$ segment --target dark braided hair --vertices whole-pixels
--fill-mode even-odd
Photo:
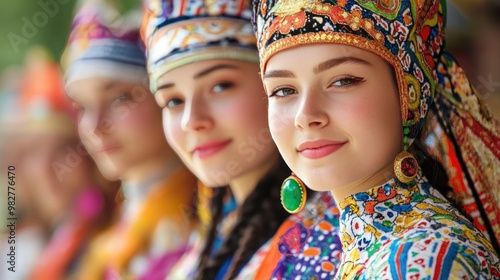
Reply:
[[[236,223],[223,243],[220,249],[211,257],[211,251],[217,232],[217,226],[221,222],[222,216],[223,199],[226,192],[227,188],[217,188],[211,202],[212,220],[207,235],[207,240],[201,254],[198,272],[196,279],[200,280],[209,279],[214,279],[224,263],[232,257],[232,261],[223,279],[232,279],[236,277],[241,269],[250,259],[255,252],[275,234],[281,224],[289,215],[283,208],[280,202],[280,187],[284,179],[290,175],[290,170],[280,158],[279,164],[262,179],[259,182],[254,190],[247,198],[240,207],[240,212]]]
[[[431,185],[435,189],[440,193],[463,215],[470,221],[472,221],[470,215],[466,213],[465,208],[461,200],[456,195],[453,189],[449,184],[449,178],[445,169],[441,163],[436,158],[430,154],[425,146],[421,141],[421,137],[423,130],[422,130],[411,146],[412,154],[416,155],[423,174]]]
[[[210,207],[211,219],[209,227],[206,230],[206,241],[203,249],[200,255],[199,266],[198,272],[202,265],[207,262],[210,256],[211,250],[217,234],[217,227],[220,222],[222,218],[224,198],[227,193],[228,187],[219,187],[214,189],[214,192],[210,202]]]

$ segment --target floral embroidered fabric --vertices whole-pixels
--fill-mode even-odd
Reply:
[[[254,279],[332,279],[336,272],[340,262],[341,248],[340,238],[338,234],[339,224],[339,212],[338,208],[329,192],[315,193],[307,202],[303,210],[291,216],[285,221],[277,232],[267,249],[266,255],[262,261]]]
[[[297,224],[291,228],[280,238],[279,249],[283,255],[283,259],[279,262],[272,279],[331,279],[335,274],[340,263],[341,249],[340,239],[338,234],[339,222],[339,210],[329,192],[324,192],[310,204],[308,209],[299,213],[291,218]]]
[[[413,186],[398,185],[394,179],[381,186],[376,187],[366,192],[358,193],[348,197],[340,204],[341,208],[340,228],[342,245],[344,252],[336,279],[432,279],[462,279],[500,279],[500,261],[488,240],[439,193],[419,174],[417,178],[417,184]]]

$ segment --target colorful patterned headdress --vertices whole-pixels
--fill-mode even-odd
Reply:
[[[233,59],[258,63],[258,57],[256,45],[256,40],[251,23],[251,10],[248,0],[214,0],[210,1],[196,0],[144,0],[145,17],[141,29],[141,35],[146,43],[151,90],[156,93],[158,77],[173,69],[194,62],[212,59]]]
[[[444,39],[444,28],[443,8],[438,0],[427,2],[418,6],[417,1],[359,1],[285,0],[281,1],[269,0],[262,0],[254,7],[257,14],[256,22],[262,75],[265,71],[267,60],[279,51],[305,44],[320,43],[333,43],[349,45],[373,52],[388,61],[395,69],[400,94],[401,112],[404,125],[410,128],[409,138],[414,139],[422,125],[429,106],[420,105],[430,104],[436,85],[436,75],[435,66],[440,55],[443,51]]]
[[[433,110],[435,117],[425,124],[441,131],[454,143],[453,149],[442,150],[433,154],[440,153],[443,164],[452,178],[458,174],[464,174],[459,180],[461,185],[451,182],[452,186],[461,197],[469,214],[474,217],[476,226],[484,230],[494,243],[500,244],[500,238],[495,239],[495,233],[500,232],[500,125],[482,104],[476,92],[452,56],[444,51],[444,36],[446,17],[446,0],[432,0],[406,1],[401,0],[381,1],[355,0],[254,0],[254,14],[253,21],[258,40],[261,69],[261,74],[265,74],[266,64],[270,57],[283,50],[307,44],[324,43],[344,44],[366,50],[378,55],[387,61],[394,68],[400,96],[402,121],[409,144],[418,137],[429,112]],[[436,145],[429,145],[430,149],[436,151]],[[459,163],[449,158],[460,158]]]
[[[76,132],[75,127],[75,113],[71,108],[70,103],[65,94],[63,83],[62,74],[58,64],[50,59],[50,57],[46,50],[40,47],[33,47],[28,53],[26,60],[26,65],[23,71],[19,90],[18,111],[17,113],[21,115],[22,131],[27,132],[52,132],[66,134],[71,134]]]
[[[74,81],[91,77],[104,77],[131,82],[142,83],[147,83],[146,60],[139,35],[140,15],[139,10],[122,17],[114,6],[107,2],[99,0],[81,0],[78,6],[77,12],[73,21],[67,48],[63,56],[62,63],[66,68],[66,85]]]

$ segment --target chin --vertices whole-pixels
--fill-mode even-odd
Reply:
[[[220,187],[229,185],[230,181],[231,178],[227,177],[229,176],[217,176],[219,177],[213,176],[213,174],[217,174],[215,172],[210,175],[204,174],[201,176],[197,176],[204,185],[210,187]]]
[[[109,166],[109,164],[104,164],[106,165],[101,164],[97,164],[99,170],[103,176],[103,177],[109,181],[115,181],[120,180],[122,176],[121,172],[119,172],[119,170],[113,166]]]
[[[315,191],[322,192],[329,191],[333,189],[333,184],[336,180],[335,179],[334,173],[327,169],[319,167],[309,167],[305,168],[303,167],[298,169],[302,172],[296,172],[294,169],[294,172],[304,183],[308,188]]]
[[[227,169],[224,165],[217,162],[215,164],[211,162],[196,163],[190,162],[189,163],[185,162],[186,165],[191,171],[205,186],[210,187],[216,187],[227,186],[231,181],[234,177],[234,174]]]
[[[321,180],[313,179],[309,180],[305,179],[303,179],[304,184],[305,182],[306,187],[312,190],[320,192],[323,192],[332,190],[332,183],[328,184]]]

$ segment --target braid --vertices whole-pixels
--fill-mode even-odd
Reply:
[[[227,187],[220,187],[214,189],[214,193],[211,199],[210,206],[211,218],[210,225],[207,230],[206,241],[202,251],[201,251],[199,263],[198,267],[198,271],[203,271],[205,266],[207,262],[210,257],[211,250],[214,242],[217,231],[217,226],[222,218],[223,206],[224,197],[227,192]]]
[[[234,254],[234,258],[229,268],[225,279],[232,279],[237,276],[240,270],[250,259],[257,250],[273,236],[283,222],[289,215],[284,209],[280,202],[280,186],[285,178],[290,175],[290,171],[283,162],[267,182],[263,182],[262,186],[264,190],[261,195],[255,196],[255,200],[249,202],[247,207],[257,208],[257,210],[249,220],[248,225],[243,232],[237,248]]]
[[[217,253],[212,258],[207,260],[204,266],[199,270],[197,279],[214,279],[224,263],[233,256],[233,259],[224,279],[232,279],[238,274],[240,270],[250,259],[255,252],[266,242],[271,238],[278,229],[281,224],[289,215],[282,207],[279,202],[280,191],[279,187],[284,179],[290,174],[290,171],[284,162],[280,160],[279,166],[271,172],[259,182],[255,189],[243,203],[241,209],[237,222]]]
[[[457,197],[453,189],[449,184],[449,178],[443,165],[435,158],[431,155],[429,153],[423,144],[417,138],[412,146],[415,153],[419,153],[423,156],[423,161],[419,164],[422,170],[423,174],[427,179],[434,189],[438,190],[460,213],[472,221],[471,217],[466,213],[465,208],[461,200],[457,198]]]

